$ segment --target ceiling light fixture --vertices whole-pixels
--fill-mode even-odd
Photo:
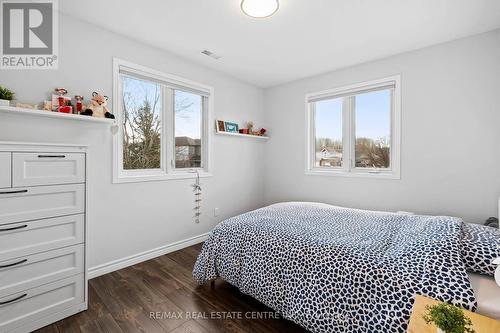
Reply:
[[[242,12],[251,17],[258,18],[264,18],[269,17],[276,13],[279,8],[279,4],[278,0],[242,0],[240,5]]]

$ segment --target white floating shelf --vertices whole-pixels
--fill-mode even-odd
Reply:
[[[251,138],[259,140],[267,140],[270,138],[266,136],[261,136],[246,134],[237,133],[225,132],[217,132],[214,134],[218,135],[227,136],[235,136],[240,137]]]
[[[55,112],[41,110],[21,108],[8,106],[0,106],[0,114],[8,114],[15,115],[13,114],[22,115],[35,116],[42,117],[55,118],[67,120],[71,120],[100,123],[112,125],[115,121],[113,119],[103,118],[99,118],[88,116]]]

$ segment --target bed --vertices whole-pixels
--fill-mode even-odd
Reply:
[[[469,279],[477,301],[477,311],[478,313],[497,320],[500,320],[500,288],[492,277],[480,274],[473,273],[469,273]]]
[[[458,218],[439,216],[425,216],[358,210],[316,203],[293,202],[276,204],[228,219],[214,229],[205,243],[193,270],[193,277],[201,284],[219,277],[272,308],[286,318],[313,332],[406,332],[415,294],[420,294],[444,301],[471,310],[476,310],[477,304],[461,254],[462,220]]]

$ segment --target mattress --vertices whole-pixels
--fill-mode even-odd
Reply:
[[[473,288],[477,303],[477,313],[481,314],[494,319],[500,320],[500,286],[497,285],[493,277],[473,273],[469,273],[469,277],[472,288]]]
[[[474,310],[477,305],[461,255],[462,220],[450,217],[423,216],[358,210],[313,203],[282,203],[266,207],[225,220],[214,229],[204,244],[193,271],[196,281],[201,284],[219,277],[278,312],[283,317],[293,321],[314,333],[349,332],[406,332],[415,293]]]

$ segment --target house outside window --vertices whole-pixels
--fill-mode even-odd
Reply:
[[[176,149],[175,153],[176,157],[176,168],[201,168],[201,139],[194,139],[190,137],[184,136],[180,137],[175,137],[175,145]]]

